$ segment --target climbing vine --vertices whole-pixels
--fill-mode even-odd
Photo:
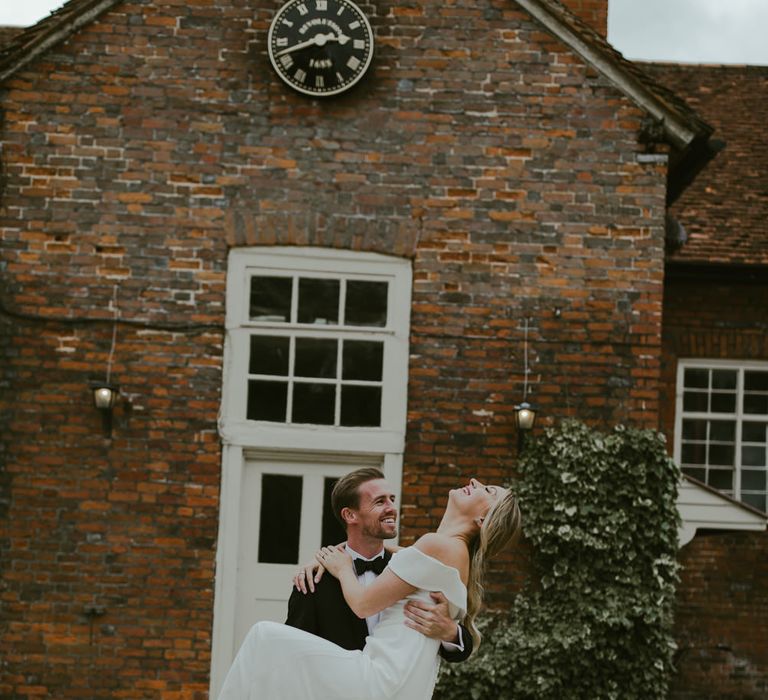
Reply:
[[[478,653],[465,664],[443,664],[435,698],[442,700],[495,700],[503,697],[512,700],[652,700],[666,698],[674,648],[671,632],[678,565],[676,561],[678,516],[676,498],[679,470],[666,453],[663,436],[655,432],[618,427],[604,435],[576,421],[567,421],[530,442],[519,463],[519,479],[515,484],[523,511],[525,536],[532,546],[534,572],[532,582],[507,611],[487,615],[483,621],[484,641]]]

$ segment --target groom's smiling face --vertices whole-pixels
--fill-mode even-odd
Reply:
[[[357,512],[361,528],[361,533],[367,537],[379,539],[390,539],[397,536],[397,509],[395,503],[395,494],[384,479],[376,479],[362,483],[359,488],[360,502]]]

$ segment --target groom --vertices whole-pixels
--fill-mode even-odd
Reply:
[[[346,547],[354,561],[359,580],[367,585],[382,571],[391,556],[384,548],[384,540],[395,538],[397,532],[395,498],[381,471],[375,468],[362,468],[345,475],[336,483],[331,496],[333,512],[345,528],[347,535]],[[381,613],[363,620],[357,617],[346,604],[338,580],[330,575],[323,576],[316,584],[312,579],[312,565],[299,572],[294,580],[296,584],[289,599],[287,624],[324,638],[346,649],[363,649],[367,635],[372,633]],[[409,600],[405,607],[406,624],[429,637],[441,640],[440,654],[447,662],[465,661],[472,652],[472,639],[467,629],[448,617],[448,607],[442,594],[432,593],[435,605]]]

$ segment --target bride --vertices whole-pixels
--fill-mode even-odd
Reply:
[[[437,678],[439,641],[425,636],[405,625],[403,608],[408,597],[429,601],[429,591],[441,591],[447,599],[452,618],[463,621],[478,648],[480,639],[474,621],[482,603],[484,564],[510,542],[519,528],[521,518],[517,500],[509,490],[471,479],[468,485],[450,491],[445,511],[436,532],[423,535],[414,545],[396,551],[384,572],[365,588],[358,581],[349,555],[340,547],[324,547],[317,553],[318,563],[339,580],[346,602],[361,619],[382,611],[381,619],[363,649],[350,651],[293,627],[271,622],[258,622],[248,633],[225,680],[218,700],[429,700]]]

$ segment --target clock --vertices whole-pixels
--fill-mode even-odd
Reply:
[[[374,44],[373,33],[367,18],[357,5],[349,0],[288,0],[277,12],[270,26],[268,37],[268,51],[270,60],[279,77],[296,91],[318,97],[335,95],[347,90],[359,82],[369,67],[373,56]]]

